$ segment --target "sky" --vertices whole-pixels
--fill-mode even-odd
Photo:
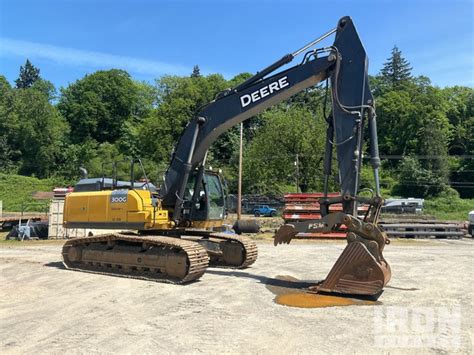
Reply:
[[[474,87],[474,0],[365,0],[361,1],[335,0],[286,0],[282,1],[256,0],[176,0],[172,1],[142,0],[0,0],[0,75],[4,75],[12,84],[18,76],[19,68],[27,58],[40,69],[42,77],[53,82],[56,87],[63,87],[97,70],[119,68],[128,71],[134,79],[152,82],[163,75],[189,75],[194,65],[198,64],[203,74],[221,73],[228,79],[242,72],[256,72],[335,27],[339,18],[348,15],[352,17],[369,56],[369,73],[376,75],[396,44],[413,68],[413,75],[426,75],[439,87],[459,85]],[[332,38],[325,41],[322,45],[331,45]]]

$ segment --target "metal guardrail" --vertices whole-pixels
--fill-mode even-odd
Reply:
[[[391,222],[381,222],[380,224],[389,237],[418,238],[461,238],[468,234],[463,223],[444,222],[438,221],[428,221],[420,220],[419,223],[415,223],[411,222],[401,223],[397,221]]]

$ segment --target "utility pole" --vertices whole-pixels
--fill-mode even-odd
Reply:
[[[296,193],[300,192],[299,191],[299,155],[300,154],[296,153],[296,159],[294,163],[296,168]]]
[[[240,126],[240,134],[239,155],[239,160],[238,181],[238,186],[237,207],[237,220],[240,220],[242,211],[241,212],[242,200],[242,169],[243,147],[243,123],[241,123]]]

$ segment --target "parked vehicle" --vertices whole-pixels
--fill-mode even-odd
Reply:
[[[266,216],[274,217],[277,213],[276,209],[272,208],[271,208],[267,205],[257,205],[259,206],[255,206],[253,210],[253,213],[255,217]]]
[[[411,214],[415,214],[422,213],[423,209],[424,199],[420,198],[388,198],[382,207],[382,213]]]

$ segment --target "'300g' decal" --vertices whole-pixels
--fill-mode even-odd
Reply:
[[[127,196],[115,196],[117,197],[112,196],[111,199],[111,203],[126,203],[127,201]]]

